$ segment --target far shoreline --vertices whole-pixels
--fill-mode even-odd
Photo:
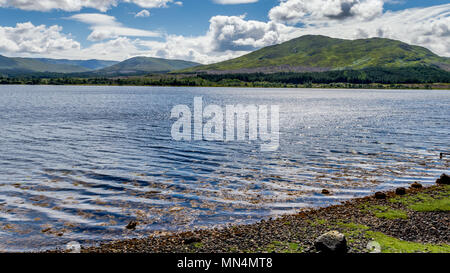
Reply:
[[[0,86],[53,86],[67,86],[100,87],[163,87],[202,88],[233,88],[240,89],[238,88],[257,89],[310,89],[351,90],[391,90],[450,90],[450,83],[420,84],[397,84],[393,85],[381,84],[372,84],[366,85],[346,83],[337,83],[332,85],[328,84],[314,84],[311,86],[304,85],[288,86],[248,86],[244,85],[240,86],[228,85],[153,85],[119,84],[34,84],[26,83],[22,84],[18,83],[5,84],[0,82]]]

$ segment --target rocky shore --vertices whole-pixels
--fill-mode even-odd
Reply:
[[[288,215],[275,219],[263,220],[257,224],[232,226],[222,229],[200,230],[145,238],[119,241],[81,249],[81,252],[94,253],[255,253],[307,253],[323,251],[337,251],[355,253],[380,252],[409,253],[421,252],[450,253],[450,189],[449,176],[442,175],[434,186],[425,188],[416,182],[408,188],[399,188],[390,192],[379,192],[372,196],[356,199],[334,206],[306,211],[293,215]]]

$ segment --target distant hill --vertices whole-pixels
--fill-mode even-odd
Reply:
[[[96,70],[105,68],[116,64],[120,62],[116,61],[112,61],[100,60],[93,59],[89,60],[79,60],[57,59],[39,58],[35,60],[38,60],[46,63],[55,64],[63,64],[76,66],[83,67],[90,70]]]
[[[282,72],[319,72],[335,70],[351,69],[355,70],[373,67],[405,67],[430,66],[437,67],[450,72],[450,58],[441,57],[422,47],[410,45],[396,40],[376,38],[353,40],[336,39],[324,36],[314,35],[306,35],[278,45],[266,47],[238,58],[214,64],[194,67],[176,72],[205,72],[214,74],[241,73],[250,73],[261,72],[265,73]]]
[[[44,62],[40,60],[31,58],[21,58],[15,57],[11,58],[0,55],[0,71],[5,72],[19,72],[23,73],[44,72],[74,73],[90,71],[87,68],[80,66],[68,64]]]
[[[122,75],[154,73],[163,73],[187,68],[200,65],[201,64],[192,62],[180,60],[173,60],[157,58],[147,57],[135,57],[97,71],[95,72],[99,74],[112,75]]]

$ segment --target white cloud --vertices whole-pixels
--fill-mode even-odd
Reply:
[[[450,34],[449,30],[450,22],[450,3],[445,5],[435,6],[424,8],[416,8],[393,12],[389,11],[378,17],[372,20],[355,23],[354,21],[337,22],[333,24],[325,25],[308,26],[303,28],[298,28],[292,34],[291,38],[309,34],[319,34],[337,38],[354,39],[376,37],[395,39],[411,44],[425,47],[442,56],[450,57]]]
[[[269,18],[273,21],[290,24],[296,24],[300,22],[309,24],[326,21],[335,20],[355,19],[364,20],[370,20],[382,14],[384,1],[382,0],[281,0],[280,4],[269,11]]]
[[[79,11],[84,8],[92,8],[104,12],[115,6],[120,2],[133,3],[141,7],[146,8],[157,8],[168,7],[169,4],[175,2],[172,0],[0,0],[0,7],[11,7],[20,9],[24,10],[43,11],[57,10],[72,11]],[[182,2],[176,2],[177,6]]]
[[[42,25],[36,26],[29,22],[24,23],[19,23],[14,27],[0,27],[0,51],[15,55],[40,54],[51,54],[55,52],[68,51],[76,51],[80,49],[80,44],[61,32],[62,28],[56,25],[48,27]]]
[[[79,59],[99,58],[103,59],[122,60],[136,56],[148,56],[196,61],[202,63],[212,63],[237,57],[262,47],[279,43],[307,34],[319,34],[337,38],[353,39],[373,37],[382,37],[400,40],[404,42],[427,47],[437,54],[450,57],[450,4],[429,7],[410,9],[394,12],[388,11],[371,19],[360,11],[358,16],[354,15],[345,19],[325,20],[322,15],[314,17],[307,16],[302,27],[288,26],[278,21],[272,21],[264,22],[246,19],[245,16],[215,16],[210,19],[210,25],[208,31],[203,35],[192,37],[177,35],[166,35],[157,41],[146,39],[156,33],[145,30],[138,30],[124,27],[114,17],[102,14],[78,14],[71,18],[90,25],[92,32],[89,36],[91,40],[100,41],[91,46],[83,48],[69,36],[61,33],[61,28],[57,26],[48,27],[42,26],[28,26],[35,31],[26,32],[18,31],[23,27],[16,26],[15,30],[10,30],[6,27],[0,27],[0,37],[8,37],[0,40],[0,52],[26,52],[40,56]],[[4,34],[9,31],[18,37],[12,38],[12,34]],[[132,36],[139,37],[131,40]],[[38,37],[50,37],[46,39]],[[110,39],[99,42],[103,39]]]
[[[214,0],[214,2],[220,4],[224,5],[235,4],[242,4],[255,3],[259,1],[257,0]]]
[[[281,42],[281,36],[292,30],[292,28],[273,22],[267,22],[269,23],[251,20],[246,21],[244,16],[215,16],[210,19],[210,27],[207,36],[211,37],[211,42],[215,51],[221,51],[232,50],[237,51],[247,51]]]
[[[144,9],[144,10],[141,11],[134,16],[136,17],[148,17],[150,16],[150,12],[149,11]]]
[[[444,56],[450,56],[450,37],[449,33],[450,9],[450,4],[425,8],[409,9],[396,12],[389,11],[370,20],[362,20],[357,16],[343,20],[333,20],[329,22],[320,22],[313,25],[308,24],[303,27],[292,27],[272,21],[266,22],[247,20],[242,16],[215,16],[211,18],[209,30],[204,36],[192,37],[175,36],[171,35],[167,36],[164,42],[146,41],[139,41],[140,46],[148,49],[144,50],[146,55],[167,58],[176,58],[208,63],[216,62],[240,56],[258,48],[283,42],[306,34],[318,34],[338,38],[353,39],[373,37],[382,37],[400,40],[404,42],[426,47],[438,54]],[[368,18],[365,14],[360,16]]]
[[[122,36],[135,37],[157,37],[161,35],[155,32],[146,30],[124,27],[121,23],[117,22],[115,17],[103,14],[97,14],[84,13],[80,14],[76,14],[68,18],[85,23],[90,25],[92,32],[88,37],[88,40],[95,41],[99,41],[108,39],[117,38]]]
[[[133,3],[141,7],[146,8],[156,8],[167,7],[169,3],[173,3],[173,0],[122,0],[125,2]]]

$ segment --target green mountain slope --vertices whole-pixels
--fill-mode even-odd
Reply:
[[[116,64],[120,62],[116,61],[112,61],[100,60],[93,59],[89,60],[78,60],[58,59],[38,58],[39,61],[52,64],[63,64],[77,66],[83,67],[90,70],[95,70],[105,68]]]
[[[49,63],[43,62],[37,59],[29,58],[10,58],[0,55],[0,71],[8,72],[12,71],[17,72],[29,73],[38,72],[48,72],[71,73],[84,72],[89,71],[89,69],[79,66],[67,64],[63,64]]]
[[[168,72],[187,68],[200,65],[197,63],[180,60],[171,60],[158,58],[144,57],[136,57],[124,61],[106,68],[99,70],[95,73],[104,74],[134,74],[149,73]]]
[[[422,47],[414,46],[395,40],[379,38],[352,40],[336,39],[323,36],[306,35],[281,44],[267,47],[238,58],[214,64],[196,67],[179,72],[245,73],[258,72],[280,72],[284,71],[299,72],[315,72],[348,69],[360,69],[372,67],[406,67],[422,65],[439,67],[445,70],[450,70],[450,58],[441,57]]]

